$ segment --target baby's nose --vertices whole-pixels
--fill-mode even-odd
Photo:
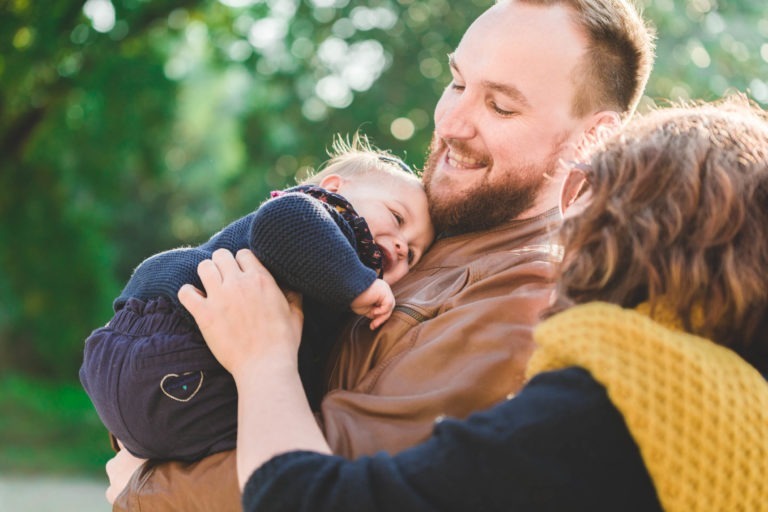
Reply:
[[[400,240],[395,240],[395,250],[399,257],[404,257],[407,253],[407,245]]]

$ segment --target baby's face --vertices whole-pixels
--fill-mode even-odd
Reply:
[[[346,197],[358,213],[366,220],[375,241],[383,253],[383,280],[391,285],[400,279],[419,261],[434,239],[434,230],[429,215],[426,195],[420,182],[404,174],[402,179],[390,176],[369,176],[345,180],[338,189],[338,193]]]

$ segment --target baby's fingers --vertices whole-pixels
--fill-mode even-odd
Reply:
[[[392,310],[388,310],[383,313],[374,316],[369,325],[370,330],[375,330],[388,320],[391,315]]]

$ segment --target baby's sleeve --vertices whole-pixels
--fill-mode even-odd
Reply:
[[[357,254],[355,238],[351,228],[337,212],[320,201],[303,193],[287,193],[266,202],[256,211],[251,225],[250,238],[251,249],[279,283],[330,306],[340,309],[347,308],[354,298],[367,289],[376,280],[376,272],[363,264]]]

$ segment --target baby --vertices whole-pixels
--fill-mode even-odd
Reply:
[[[337,137],[333,145],[334,151],[323,170],[298,186],[276,192],[254,212],[230,224],[200,247],[175,249],[154,255],[139,265],[113,306],[116,314],[106,326],[95,330],[86,341],[80,379],[106,428],[133,454],[143,458],[192,460],[236,447],[237,395],[233,379],[215,360],[193,320],[177,299],[178,288],[189,282],[202,289],[196,266],[220,247],[235,253],[242,248],[250,248],[281,285],[304,293],[305,322],[299,356],[300,372],[310,403],[317,403],[321,396],[323,371],[339,321],[348,310],[371,318],[370,327],[375,329],[391,316],[395,303],[390,286],[404,276],[421,257],[435,237],[422,184],[406,164],[390,154],[373,148],[363,136],[356,136],[350,144]]]

